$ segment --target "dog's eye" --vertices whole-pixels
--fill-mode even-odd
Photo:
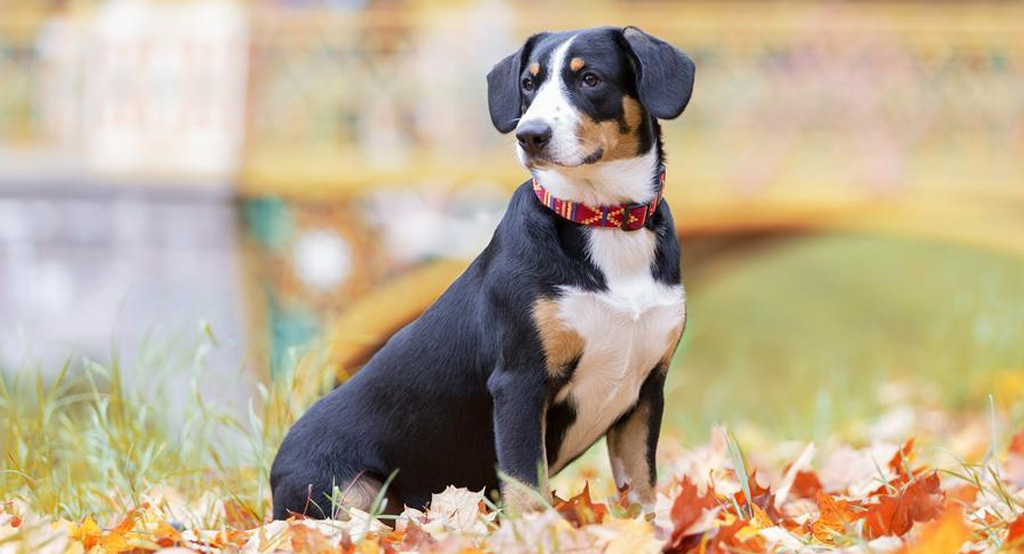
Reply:
[[[522,86],[523,90],[528,91],[532,91],[534,87],[533,80],[529,77],[527,77],[522,80]]]
[[[585,86],[592,87],[596,86],[600,81],[596,74],[592,73],[587,73],[583,76],[582,81]]]

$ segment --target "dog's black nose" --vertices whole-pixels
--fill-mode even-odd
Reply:
[[[525,150],[527,154],[535,154],[542,150],[548,143],[552,136],[552,128],[547,124],[540,121],[528,121],[521,124],[516,131],[516,137],[521,147]]]

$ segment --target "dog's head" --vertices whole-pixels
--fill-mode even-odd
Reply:
[[[607,27],[556,33],[540,33],[529,38],[521,49],[499,62],[488,75],[488,100],[492,123],[502,134],[515,130],[518,141],[517,150],[521,162],[528,168],[573,167],[639,156],[651,149],[656,136],[654,119],[672,119],[680,115],[690,99],[694,78],[694,64],[687,55],[669,44],[634,27],[618,28]]]

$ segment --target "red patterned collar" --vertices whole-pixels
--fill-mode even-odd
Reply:
[[[602,206],[590,206],[582,203],[560,199],[553,196],[542,186],[537,179],[533,177],[533,189],[538,199],[547,207],[561,217],[578,224],[587,226],[619,228],[626,231],[634,231],[644,228],[649,219],[655,212],[662,198],[665,184],[665,172],[664,167],[660,173],[658,189],[652,201],[645,204],[626,204]]]

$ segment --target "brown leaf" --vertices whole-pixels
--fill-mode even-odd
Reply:
[[[820,516],[810,524],[810,531],[817,540],[825,544],[833,544],[836,538],[845,534],[847,527],[861,515],[856,510],[858,506],[854,503],[836,498],[823,492],[819,491],[816,496]]]
[[[801,498],[814,499],[823,488],[818,476],[814,471],[798,471],[790,491],[791,498]]]
[[[295,522],[289,526],[289,530],[291,547],[294,552],[299,552],[311,554],[333,554],[338,551],[327,536],[316,529],[311,528],[303,524]]]
[[[708,539],[705,551],[709,554],[731,554],[734,552],[763,552],[765,547],[764,541],[761,537],[755,536],[746,540],[742,540],[738,538],[737,534],[749,524],[742,519],[738,519],[731,524],[718,528],[716,533]]]
[[[589,491],[589,483],[587,483],[581,493],[567,500],[560,500],[555,504],[554,509],[564,518],[576,527],[596,523],[601,523],[608,512],[607,506],[603,504],[597,504],[593,503]]]
[[[747,480],[750,494],[752,498],[771,493],[770,489],[761,485],[760,484],[757,479],[757,470],[754,470],[749,476]],[[744,506],[746,502],[746,496],[742,489],[734,494],[734,499],[740,506]]]
[[[888,464],[889,469],[898,476],[907,477],[907,469],[911,464],[915,439],[911,436],[904,444],[894,455]]]
[[[865,533],[869,539],[890,535],[901,537],[909,531],[915,522],[926,522],[937,518],[942,511],[945,495],[941,489],[937,472],[933,471],[924,476],[917,478],[901,489],[893,493],[880,496],[878,503],[869,506],[864,516],[865,522]]]
[[[401,541],[401,551],[429,551],[437,542],[430,533],[423,530],[419,525],[412,521],[409,521],[406,527],[404,535]]]
[[[701,494],[696,484],[688,478],[683,478],[680,491],[675,500],[670,513],[673,526],[672,534],[668,542],[663,548],[663,552],[677,554],[686,552],[698,544],[700,539],[701,533],[686,535],[689,528],[701,518],[705,511],[715,508],[718,503],[713,493],[709,490]]]

